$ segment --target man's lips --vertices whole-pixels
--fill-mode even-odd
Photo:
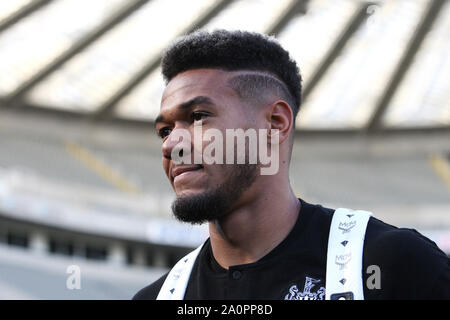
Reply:
[[[172,178],[173,179],[178,176],[185,172],[198,170],[203,168],[203,166],[201,165],[194,165],[190,166],[181,166],[173,168],[171,172]]]

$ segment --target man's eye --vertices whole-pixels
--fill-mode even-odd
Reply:
[[[166,127],[167,128],[163,128],[158,131],[158,133],[161,138],[165,138],[166,137],[171,133],[171,129]]]
[[[193,121],[197,121],[201,120],[205,117],[208,116],[206,113],[202,112],[194,112],[193,111],[192,116]]]

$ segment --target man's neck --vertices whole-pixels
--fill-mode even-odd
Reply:
[[[227,269],[231,266],[256,262],[268,253],[284,240],[291,230],[297,220],[300,209],[300,203],[289,186],[285,190],[278,188],[274,191],[273,187],[270,193],[259,193],[259,196],[253,200],[244,203],[222,219],[210,222],[209,226],[211,243],[214,256],[216,260],[222,267]]]

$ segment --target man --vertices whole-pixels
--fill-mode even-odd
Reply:
[[[172,206],[173,213],[179,220],[190,223],[209,223],[210,237],[197,252],[181,296],[185,299],[324,299],[326,284],[327,247],[334,210],[311,204],[295,196],[289,181],[289,166],[293,144],[295,121],[301,102],[301,78],[296,64],[275,40],[260,34],[219,30],[211,33],[199,31],[179,39],[165,52],[162,62],[162,72],[167,84],[162,97],[160,113],[156,120],[156,129],[162,140],[163,168],[177,196]],[[450,277],[448,257],[432,242],[414,230],[397,228],[371,217],[365,230],[365,235],[361,274],[365,299],[396,299],[450,298]],[[267,146],[277,145],[278,161],[276,174],[261,175],[262,162],[237,164],[227,160],[220,163],[190,161],[211,143],[211,139],[183,139],[180,143],[180,131],[194,135],[199,123],[203,130],[214,129],[224,134],[229,129],[255,130],[263,133],[260,138],[267,136]],[[166,275],[139,291],[133,299],[156,299],[167,279]],[[254,150],[246,142],[244,155],[249,156]],[[375,271],[379,271],[378,278],[370,278]],[[221,141],[215,146],[226,145],[225,141]]]

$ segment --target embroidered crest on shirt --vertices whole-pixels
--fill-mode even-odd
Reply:
[[[318,283],[322,281],[309,277],[305,277],[305,284],[302,292],[298,289],[297,285],[294,285],[289,288],[289,293],[285,295],[285,300],[325,300],[325,287],[318,287]]]

